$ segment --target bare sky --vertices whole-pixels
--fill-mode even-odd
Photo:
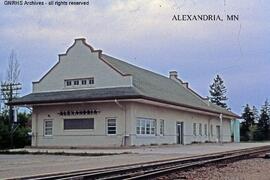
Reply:
[[[228,90],[229,105],[234,112],[241,113],[243,105],[247,103],[260,107],[266,98],[270,98],[270,35],[270,3],[265,0],[166,0],[136,0],[132,1],[108,0],[90,1],[90,5],[81,7],[68,6],[5,6],[1,0],[0,9],[0,78],[4,80],[9,55],[13,48],[17,53],[18,59],[21,65],[21,80],[23,84],[23,95],[31,92],[31,82],[39,79],[57,62],[58,54],[63,53],[73,42],[74,38],[85,37],[88,43],[96,49],[102,49],[104,53],[167,76],[169,70],[176,70],[182,80],[189,82],[191,87],[200,94],[204,96],[208,95],[209,86],[216,74],[220,74],[223,79]],[[172,21],[173,14],[218,14],[222,16],[229,14],[238,14],[241,20],[233,22],[228,21],[218,22],[188,22]]]

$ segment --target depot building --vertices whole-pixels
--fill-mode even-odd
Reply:
[[[171,71],[167,77],[133,65],[105,54],[100,50],[95,50],[87,44],[85,39],[76,39],[74,43],[65,53],[59,55],[59,61],[38,81],[33,83],[33,92],[25,96],[12,101],[11,104],[15,106],[25,106],[32,107],[32,146],[77,147],[81,146],[90,147],[113,146],[150,145],[159,144],[189,144],[195,142],[229,142],[233,141],[231,124],[238,116],[232,112],[211,103],[188,87],[188,84],[179,79],[176,71]]]

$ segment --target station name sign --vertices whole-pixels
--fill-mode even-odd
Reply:
[[[85,115],[96,115],[100,113],[100,111],[95,109],[88,109],[86,110],[66,110],[58,112],[57,114],[61,116],[70,116]]]

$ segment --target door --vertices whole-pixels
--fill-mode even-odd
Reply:
[[[176,132],[177,144],[184,144],[183,141],[183,122],[177,122],[176,125]]]
[[[220,142],[221,140],[220,127],[218,124],[216,127],[217,139],[217,141]]]

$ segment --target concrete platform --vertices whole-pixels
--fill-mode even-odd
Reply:
[[[119,153],[119,155],[93,156],[74,156],[52,155],[33,155],[29,154],[23,155],[0,155],[0,179],[20,176],[24,176],[57,172],[65,172],[86,169],[92,169],[113,166],[161,160],[182,157],[192,156],[233,150],[240,149],[270,145],[270,142],[266,143],[239,143],[217,144],[206,144],[180,145],[176,145],[145,147],[141,147],[110,149],[35,149],[31,148],[25,149],[17,149],[15,150],[34,152],[56,152],[79,153],[89,153],[93,154],[108,153]],[[120,154],[122,153],[131,153],[129,154]]]

